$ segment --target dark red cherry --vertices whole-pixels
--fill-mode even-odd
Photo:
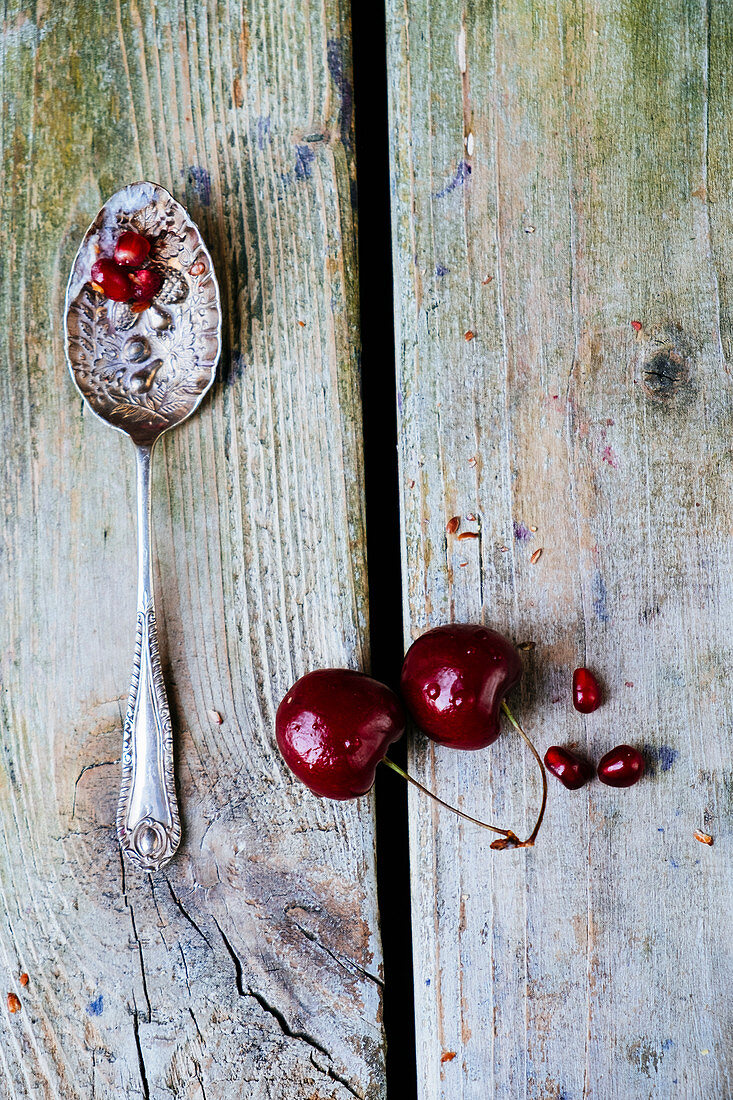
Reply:
[[[479,749],[491,744],[500,735],[499,711],[503,698],[522,676],[522,664],[515,647],[499,633],[483,626],[460,624],[448,624],[428,631],[415,641],[406,654],[401,675],[401,691],[409,712],[417,725],[434,741],[459,749]]]
[[[116,243],[114,254],[114,260],[119,265],[133,267],[138,267],[144,263],[150,251],[150,241],[142,235],[132,231],[126,231],[121,234]]]
[[[592,672],[588,668],[581,667],[574,670],[572,683],[573,703],[576,710],[585,714],[595,711],[602,703],[601,688]]]
[[[143,268],[129,273],[129,278],[133,285],[133,295],[135,300],[149,302],[159,290],[163,281],[162,276],[156,271],[150,268]]]
[[[569,790],[576,790],[583,786],[591,777],[594,770],[589,763],[576,755],[568,749],[558,746],[551,746],[545,753],[544,762],[548,770],[559,779],[562,784]]]
[[[643,776],[645,769],[644,759],[639,751],[629,745],[619,745],[602,757],[597,769],[598,778],[607,785],[620,788],[633,786]]]
[[[405,714],[399,699],[388,687],[361,673],[343,669],[324,669],[309,673],[296,682],[281,702],[276,715],[276,739],[285,761],[296,776],[318,796],[344,800],[365,794],[373,785],[376,767],[386,754],[389,745],[403,735],[405,724]]]
[[[119,268],[113,260],[108,258],[100,258],[91,267],[91,280],[100,288],[107,299],[122,302],[128,301],[133,296],[133,288],[127,273]]]

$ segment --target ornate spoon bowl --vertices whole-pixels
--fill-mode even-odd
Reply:
[[[105,422],[128,435],[135,446],[137,465],[138,581],[137,640],[123,739],[120,799],[117,814],[117,833],[122,849],[141,869],[155,871],[168,862],[178,847],[181,833],[175,786],[171,722],[159,656],[154,601],[151,552],[151,459],[158,438],[194,413],[213,382],[221,345],[221,311],[219,293],[211,258],[193,221],[165,189],[150,182],[137,182],[115,193],[100,211],[84,237],[73,264],[66,292],[65,319],[65,354],[75,384],[92,411]],[[127,303],[107,301],[91,284],[90,270],[99,255],[112,255],[116,238],[130,228],[151,240],[149,263],[162,276],[162,285],[149,308],[137,312]]]

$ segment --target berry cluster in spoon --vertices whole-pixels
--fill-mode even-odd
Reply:
[[[91,267],[91,282],[95,290],[111,301],[132,303],[132,312],[142,312],[149,307],[155,295],[161,288],[163,280],[159,272],[147,265],[151,247],[150,239],[132,230],[126,230],[117,239],[112,257],[99,257]]]

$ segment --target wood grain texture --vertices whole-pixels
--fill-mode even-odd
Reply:
[[[649,777],[628,791],[593,784],[574,794],[552,780],[547,822],[534,851],[491,853],[489,837],[411,795],[411,847],[420,1094],[421,1100],[707,1098],[731,1096],[727,952],[730,894],[731,618],[731,339],[731,34],[725,4],[505,1],[472,3],[387,0],[405,592],[409,638],[442,621],[480,620],[536,647],[526,652],[526,675],[512,705],[541,747],[576,744],[593,761],[619,742],[645,747]],[[488,751],[462,755],[415,738],[411,766],[444,797],[504,827],[530,828],[539,795],[538,775],[510,732]],[[600,673],[607,700],[597,713],[582,718],[570,706],[570,672],[583,663]],[[459,541],[444,528],[454,514],[480,538]],[[713,848],[692,838],[696,827],[715,835]]]
[[[2,185],[0,189],[0,437],[2,441],[0,858],[0,1094],[4,1096],[321,1100],[385,1095],[372,804],[340,805],[316,801],[291,779],[274,746],[276,703],[298,674],[322,664],[362,666],[368,661],[353,201],[354,167],[348,5],[341,1],[52,3],[6,4],[2,32]],[[114,830],[122,724],[136,620],[133,447],[83,409],[64,365],[61,311],[66,278],[80,237],[107,195],[138,177],[159,181],[186,205],[213,253],[226,314],[221,378],[198,415],[166,438],[156,454],[153,515],[157,546],[159,622],[174,721],[184,838],[180,854],[164,873],[145,877],[121,866]],[[23,1007],[14,1015],[5,1010],[5,990],[17,992]]]

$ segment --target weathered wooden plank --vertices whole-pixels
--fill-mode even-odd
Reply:
[[[731,35],[725,5],[507,2],[499,4],[387,0],[405,592],[409,637],[446,619],[484,621],[534,645],[515,707],[542,746],[576,743],[595,761],[616,743],[646,746],[651,775],[632,790],[615,791],[595,783],[572,795],[553,780],[546,827],[534,852],[490,853],[489,838],[411,796],[411,839],[420,1097],[692,1098],[731,1095],[724,958],[729,916],[731,693],[726,679],[731,659],[730,260]],[[530,821],[540,792],[533,768],[509,734],[483,754],[456,754],[415,739],[411,762],[418,775],[466,808],[506,825]],[[585,719],[570,707],[570,672],[581,663],[597,669],[606,685],[606,705]],[[481,538],[459,542],[444,530],[453,514]],[[695,827],[716,835],[712,849],[692,839]]]
[[[0,1092],[7,1097],[272,1097],[273,1100],[384,1095],[372,807],[320,803],[292,782],[275,749],[273,722],[276,703],[292,680],[313,665],[366,663],[366,619],[354,225],[351,192],[354,174],[348,5],[340,0],[234,3],[46,3],[6,5],[2,31],[2,183],[0,187],[2,504],[0,657],[2,685],[0,990],[16,990],[22,1011],[0,1014]],[[134,636],[134,466],[131,446],[83,410],[64,366],[61,319],[65,280],[79,239],[105,197],[137,177],[157,179],[187,205],[214,254],[226,314],[221,379],[200,413],[161,444],[154,475],[159,611],[177,743],[184,839],[181,853],[164,873],[146,878],[121,867],[113,828],[121,731]]]

